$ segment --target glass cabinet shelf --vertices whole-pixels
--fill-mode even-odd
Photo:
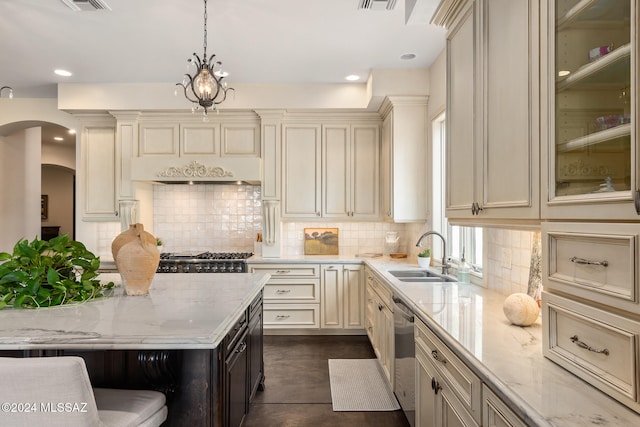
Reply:
[[[617,88],[622,84],[628,84],[630,72],[630,65],[631,45],[627,44],[618,48],[596,60],[581,67],[575,72],[570,74],[563,80],[559,80],[556,87],[558,92],[570,89],[578,89],[582,90],[591,88],[596,89],[598,85],[601,90],[604,85],[613,85]]]
[[[555,35],[555,60],[553,69],[555,85],[554,119],[555,129],[554,152],[555,186],[554,197],[577,197],[581,195],[601,196],[604,191],[610,193],[630,190],[632,173],[632,144],[634,120],[633,104],[635,89],[632,72],[636,46],[632,36],[631,12],[633,0],[549,0],[555,10]]]
[[[566,10],[557,20],[556,25],[558,32],[572,26],[578,26],[586,22],[596,22],[600,25],[606,25],[607,22],[615,25],[621,21],[629,18],[628,5],[624,5],[625,1],[613,0],[582,0]]]

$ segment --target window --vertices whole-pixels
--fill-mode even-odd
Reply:
[[[433,210],[433,229],[439,232],[447,239],[447,256],[454,267],[458,265],[464,249],[465,260],[472,265],[474,271],[480,275],[482,271],[483,249],[482,228],[454,226],[450,225],[445,215],[445,187],[446,183],[445,154],[445,117],[444,112],[432,121],[432,158],[433,182],[441,185],[434,185],[432,192],[433,198],[432,202]],[[437,261],[442,259],[442,247],[435,240],[432,249],[432,258]]]

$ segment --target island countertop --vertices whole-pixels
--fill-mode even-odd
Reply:
[[[231,273],[205,274],[158,274],[154,277],[148,296],[127,296],[121,284],[120,274],[111,274],[100,275],[101,281],[112,281],[118,285],[107,297],[76,304],[36,309],[14,309],[8,307],[0,311],[0,350],[50,349],[103,350],[161,349],[212,349],[217,347],[230,328],[264,287],[270,276],[262,273],[235,274]]]

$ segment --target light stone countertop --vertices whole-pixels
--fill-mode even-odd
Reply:
[[[214,349],[218,345],[243,312],[263,288],[270,276],[262,273],[248,274],[221,273],[217,274],[155,274],[148,296],[127,296],[122,286],[116,286],[111,296],[78,304],[36,309],[14,309],[8,307],[0,311],[0,350],[47,349],[119,349]],[[99,276],[104,281],[121,282],[119,274],[110,273]]]
[[[542,351],[542,326],[541,319],[529,327],[520,327],[511,324],[504,315],[502,306],[506,296],[478,286],[444,282],[436,283],[401,282],[386,271],[390,270],[420,268],[415,264],[382,258],[364,260],[367,265],[390,285],[395,295],[405,301],[419,318],[425,323],[486,383],[528,424],[534,426],[640,426],[640,416],[543,356]]]

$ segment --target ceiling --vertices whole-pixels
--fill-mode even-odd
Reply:
[[[429,67],[445,46],[445,30],[427,23],[440,0],[397,0],[394,10],[358,10],[359,0],[208,0],[208,54],[216,53],[229,75],[227,79],[231,87],[235,83],[345,83],[346,75],[357,74],[365,82],[371,69],[422,68]],[[203,56],[203,0],[103,0],[112,10],[74,12],[60,0],[0,0],[0,86],[12,86],[16,98],[57,97],[56,83],[138,83],[180,82],[187,69],[187,60],[194,51]],[[52,71],[59,68],[71,71],[72,77],[59,77]],[[405,23],[405,2],[413,7],[409,25]],[[415,60],[402,60],[401,55],[415,53]]]

